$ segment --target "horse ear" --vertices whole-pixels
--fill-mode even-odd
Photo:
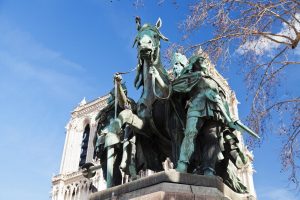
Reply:
[[[163,35],[164,34],[159,33],[160,38],[164,40],[164,41],[168,41],[168,38]]]
[[[135,39],[133,44],[132,49],[134,47],[137,41],[137,39]]]
[[[137,30],[139,31],[141,27],[141,18],[138,16],[136,16],[135,19]]]
[[[159,17],[157,21],[155,26],[156,26],[157,29],[160,29],[162,25],[162,21],[160,17]]]

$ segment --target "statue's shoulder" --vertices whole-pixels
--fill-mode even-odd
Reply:
[[[194,55],[190,57],[189,60],[189,64],[186,68],[187,71],[193,71],[193,72],[197,71],[201,71],[202,67],[201,68],[203,61],[206,59],[203,57],[198,55]]]
[[[176,79],[173,81],[172,86],[173,90],[176,92],[187,92],[191,91],[191,90],[199,81],[201,77],[201,74],[198,72],[190,72],[190,71],[181,75]]]

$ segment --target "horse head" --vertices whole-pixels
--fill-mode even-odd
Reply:
[[[159,62],[160,52],[160,39],[162,39],[168,42],[168,38],[167,38],[161,33],[159,29],[161,28],[162,24],[160,17],[154,26],[146,23],[142,27],[141,25],[141,21],[139,17],[136,17],[136,22],[138,33],[136,37],[134,43],[134,47],[136,43],[137,44],[138,54],[140,59],[142,60],[146,60],[149,64],[154,65],[155,65]]]
[[[162,20],[159,18],[154,26],[150,24],[147,24],[141,25],[141,21],[140,17],[136,17],[136,22],[137,30],[138,32],[133,45],[134,47],[137,43],[138,57],[138,62],[137,75],[135,80],[135,84],[136,88],[139,88],[142,84],[143,86],[143,79],[145,78],[142,74],[142,70],[143,66],[146,62],[148,66],[152,66],[156,68],[163,68],[158,71],[162,72],[163,71],[164,76],[166,76],[164,71],[165,71],[163,67],[161,66],[160,59],[160,41],[161,39],[167,41],[168,41],[168,38],[167,38],[161,33],[159,29],[161,28],[162,24]]]

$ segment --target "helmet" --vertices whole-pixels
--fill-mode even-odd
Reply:
[[[184,55],[180,53],[174,53],[171,64],[172,64],[173,72],[174,76],[177,77],[178,77],[183,69],[183,68],[187,66],[189,62],[185,55]]]

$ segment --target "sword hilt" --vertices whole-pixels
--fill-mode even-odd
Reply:
[[[96,174],[96,172],[95,171],[103,167],[100,164],[95,166],[94,164],[89,162],[90,163],[86,163],[80,168],[82,169],[82,173],[84,177],[89,179],[94,177]]]

